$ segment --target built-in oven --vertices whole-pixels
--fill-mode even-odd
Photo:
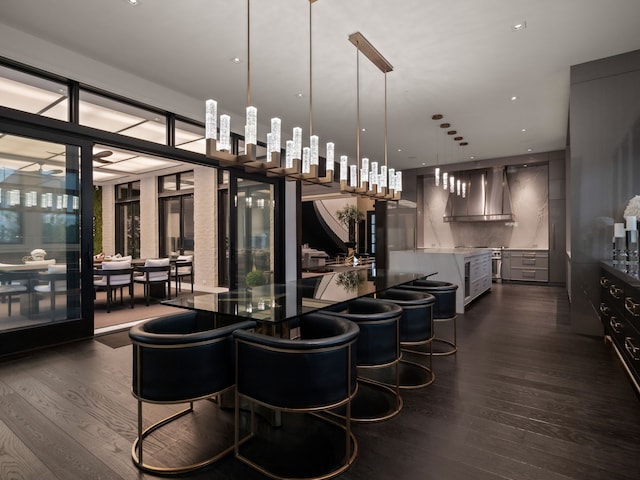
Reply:
[[[501,273],[502,267],[502,254],[503,248],[502,247],[498,248],[491,248],[492,272],[492,282],[501,282],[502,277]]]

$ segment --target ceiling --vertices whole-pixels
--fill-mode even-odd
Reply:
[[[389,165],[404,169],[448,163],[495,158],[564,149],[568,122],[570,66],[640,48],[640,4],[639,0],[401,0],[319,0],[312,4],[312,94],[313,129],[322,142],[335,141],[337,154],[355,155],[357,141],[356,48],[346,39],[350,33],[360,31],[395,68],[387,76]],[[204,99],[216,98],[219,111],[240,119],[247,100],[247,3],[243,0],[182,0],[178,2],[143,0],[135,7],[126,0],[56,0],[55,6],[44,6],[41,0],[3,0],[1,23],[168,88],[201,102],[204,120]],[[267,125],[270,116],[282,117],[284,138],[290,138],[291,127],[302,126],[308,135],[309,119],[309,2],[302,0],[252,1],[251,6],[251,101],[258,109],[260,125]],[[384,74],[360,56],[360,126],[367,129],[360,134],[361,155],[384,161]],[[454,130],[470,144],[461,147],[446,130]],[[232,131],[242,132],[241,121],[232,122]],[[444,114],[444,120],[432,121],[432,114]],[[527,27],[516,31],[511,26],[524,22]],[[438,128],[443,121],[452,124],[448,129]],[[258,136],[264,140],[267,132],[263,127]],[[235,56],[242,60],[237,64],[231,61]]]

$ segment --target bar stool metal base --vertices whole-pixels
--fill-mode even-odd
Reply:
[[[188,407],[157,422],[143,430],[141,429],[142,408],[141,401],[139,401],[139,433],[132,446],[131,453],[132,459],[137,468],[145,472],[162,475],[178,475],[195,471],[208,466],[227,455],[232,453],[234,449],[234,444],[232,444],[210,457],[195,463],[173,467],[151,465],[143,460],[143,452],[142,447],[143,441],[154,432],[176,420],[190,413],[193,413],[193,402],[190,402]]]
[[[358,390],[351,403],[351,422],[356,423],[371,423],[389,420],[399,414],[403,407],[403,400],[400,394],[400,384],[399,386],[401,362],[399,360],[386,366],[365,367],[359,366],[358,385]],[[345,419],[346,415],[345,408],[339,408],[325,413]]]
[[[457,352],[457,315],[454,316],[447,318],[440,318],[442,319],[435,318],[433,319],[434,323],[453,322],[453,340],[450,340],[437,337],[434,338],[433,341],[447,346],[446,350],[440,351],[433,351],[432,356],[446,356],[454,354]]]
[[[358,444],[349,421],[343,424],[330,417],[337,415],[332,410],[304,411],[284,410],[283,425],[275,429],[261,424],[263,420],[255,414],[254,406],[258,406],[260,402],[251,402],[252,408],[243,415],[244,421],[238,416],[236,420],[237,424],[235,458],[266,476],[278,480],[323,480],[335,477],[347,471],[354,462],[358,453]],[[249,431],[241,438],[239,429],[242,422]],[[269,429],[270,433],[267,437],[256,432]],[[303,447],[309,442],[313,443],[315,447]],[[290,445],[291,439],[297,439],[297,443]]]

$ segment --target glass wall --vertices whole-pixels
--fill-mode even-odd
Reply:
[[[195,246],[194,205],[194,175],[193,171],[164,176],[159,178],[160,242],[160,257],[183,255],[193,255]]]
[[[79,116],[79,124],[84,125],[102,130],[162,144],[167,144],[167,132],[166,117],[151,110],[145,109],[101,95],[83,90],[80,93]]]
[[[237,265],[237,284],[238,288],[255,286],[271,282],[273,278],[274,262],[274,241],[275,237],[274,212],[275,203],[274,185],[246,179],[238,179],[237,188],[237,247],[236,251]]]
[[[15,330],[80,318],[80,171],[79,167],[80,149],[76,146],[47,142],[3,133],[0,137],[0,331]]]
[[[69,120],[68,88],[66,84],[46,79],[0,65],[0,105],[31,113],[65,121]]]
[[[130,255],[133,258],[140,258],[140,252],[141,243],[140,232],[140,181],[135,181],[124,184],[116,185],[116,252],[124,256]]]

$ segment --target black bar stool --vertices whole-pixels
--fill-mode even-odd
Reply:
[[[401,358],[399,330],[402,308],[391,302],[365,297],[353,300],[346,304],[327,309],[332,314],[352,321],[359,326],[360,332],[356,345],[356,362],[358,370],[359,391],[352,403],[351,417],[353,422],[371,422],[387,420],[398,414],[402,408],[403,404],[399,388],[399,363]],[[378,370],[389,371],[391,368],[393,372],[392,386],[375,378]]]
[[[441,338],[436,336],[433,341],[447,344],[448,349],[444,351],[434,351],[433,355],[439,356],[450,355],[457,352],[457,326],[456,303],[456,297],[458,285],[449,282],[429,280],[417,280],[401,285],[401,289],[416,290],[433,295],[436,298],[433,310],[433,318],[435,324],[446,322],[452,322],[453,326],[453,339],[451,340]]]
[[[403,353],[428,357],[427,364],[410,361],[403,356],[400,365],[400,388],[407,389],[413,389],[428,386],[436,379],[432,366],[433,342],[435,337],[434,330],[433,309],[436,299],[433,295],[418,291],[394,288],[378,293],[377,298],[390,301],[401,307],[403,311],[400,323],[400,346]]]

